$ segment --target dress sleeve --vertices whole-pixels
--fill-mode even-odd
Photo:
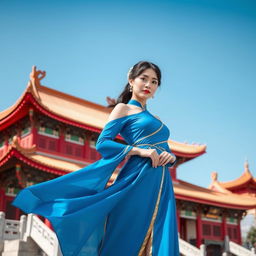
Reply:
[[[123,154],[122,155],[126,156],[133,147],[132,145],[125,145],[121,143],[114,141],[115,138],[120,132],[125,125],[127,119],[123,118],[117,118],[107,123],[100,134],[96,143],[96,150],[100,153],[103,158],[107,159],[117,155]]]

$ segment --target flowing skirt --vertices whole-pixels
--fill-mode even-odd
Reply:
[[[150,159],[132,155],[121,170],[114,184],[106,188],[107,181],[120,162],[120,156],[116,155],[115,159],[101,159],[94,163],[74,172],[55,179],[28,187],[20,192],[12,204],[28,213],[32,212],[45,217],[50,221],[58,238],[63,256],[135,256],[139,255],[168,256],[179,256],[175,201],[170,174],[167,167],[160,166],[153,168]]]

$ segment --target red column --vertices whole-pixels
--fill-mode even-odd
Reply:
[[[197,210],[196,226],[196,237],[197,239],[196,244],[198,248],[199,248],[202,243],[202,223],[201,214],[201,210],[199,207]]]
[[[27,145],[30,146],[36,145],[36,140],[37,132],[35,119],[34,114],[34,110],[35,109],[31,108],[29,110],[29,115],[31,128],[31,132],[32,136],[31,145]]]
[[[242,242],[241,231],[241,227],[240,223],[241,221],[241,217],[238,217],[238,223],[237,227],[238,237],[238,244],[240,244],[241,246]]]
[[[5,200],[5,193],[4,188],[0,188],[0,211],[5,211],[4,198]]]
[[[227,220],[226,216],[226,212],[223,212],[222,219],[222,239],[224,240],[226,236],[227,234],[228,236],[227,229],[227,222],[226,218]]]
[[[90,142],[92,138],[92,135],[91,134],[87,134],[85,144],[85,158],[87,161],[91,161],[91,154],[92,148],[90,146]]]
[[[83,154],[83,158],[84,160],[88,159],[89,145],[89,137],[87,133],[85,133],[84,137],[84,141]]]
[[[181,230],[180,229],[180,209],[178,208],[176,208],[177,222],[177,227],[179,234]]]
[[[59,132],[58,147],[57,151],[62,154],[64,154],[65,150],[64,152],[65,137],[65,131],[66,133],[65,127],[61,126],[60,125]]]
[[[37,132],[36,127],[33,126],[31,131],[32,137],[31,145],[30,146],[36,145],[36,140]]]
[[[169,169],[170,173],[172,178],[172,180],[176,181],[177,180],[177,176],[176,167],[172,167],[170,168]]]

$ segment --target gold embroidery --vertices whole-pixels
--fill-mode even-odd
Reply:
[[[165,166],[163,166],[163,170],[161,182],[157,199],[155,207],[151,221],[147,233],[140,250],[138,256],[152,256],[153,238],[154,228],[154,224],[158,210],[159,205],[162,191],[163,182],[165,174]],[[168,141],[163,141],[152,144],[140,144],[136,145],[136,143],[142,140],[155,134],[161,130],[163,126],[163,124],[161,121],[161,126],[154,132],[137,140],[134,144],[130,145],[127,145],[125,149],[124,150],[123,154],[125,154],[130,146],[140,146],[144,145],[153,146],[163,151],[165,151],[166,150],[162,147],[158,146],[155,145]],[[101,251],[105,235],[108,217],[107,215],[106,220],[104,226],[104,233],[101,245],[100,249]],[[106,189],[107,187],[107,183],[105,187]]]
[[[156,144],[148,144],[144,143],[146,144],[138,144],[135,146],[147,146],[145,145],[149,146],[153,146],[157,148],[162,151],[166,151],[163,147],[157,146],[154,145]]]
[[[144,139],[153,135],[162,129],[163,125],[163,123],[161,123],[161,126],[154,132],[150,134],[139,139],[135,142],[134,142],[133,146],[134,145],[138,142]]]
[[[146,251],[145,255],[152,256],[152,251],[153,237],[153,227],[152,230],[148,239],[148,241],[146,245],[145,251]]]
[[[160,144],[166,142],[168,142],[168,140],[163,141],[152,144],[155,145]]]
[[[165,174],[165,166],[163,166],[163,172],[160,186],[158,196],[155,207],[154,212],[152,217],[151,222],[144,240],[140,250],[138,256],[148,256],[152,255],[152,249],[153,241],[151,241],[153,237],[153,227],[157,213],[158,213],[158,209],[161,196],[163,183],[164,178]],[[147,252],[147,242],[148,244],[150,240],[150,252],[151,253]],[[151,234],[151,238],[150,236]]]

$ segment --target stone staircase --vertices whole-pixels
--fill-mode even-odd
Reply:
[[[240,245],[233,242],[229,240],[228,235],[225,239],[225,252],[221,255],[224,256],[256,256],[256,252],[255,249],[249,250]],[[206,250],[205,245],[202,244],[198,250],[198,248],[179,238],[179,243],[180,251],[181,255],[188,256],[206,256]]]
[[[42,222],[37,216],[33,214],[29,214],[28,216],[22,215],[19,221],[6,219],[4,212],[0,212],[0,256],[62,256],[58,241],[55,233]]]
[[[5,213],[0,211],[0,256],[62,256],[57,237],[55,233],[49,228],[34,214],[22,215],[19,221],[13,220],[5,219]],[[256,256],[255,250],[250,251],[243,247],[231,241],[226,236],[225,243],[225,251],[222,256]],[[206,250],[205,245],[201,245],[200,249],[179,238],[180,254],[184,256],[206,256]]]
[[[206,256],[206,254],[205,245],[202,244],[199,249],[196,247],[185,241],[180,238],[179,239],[179,247],[181,255],[188,256]]]

